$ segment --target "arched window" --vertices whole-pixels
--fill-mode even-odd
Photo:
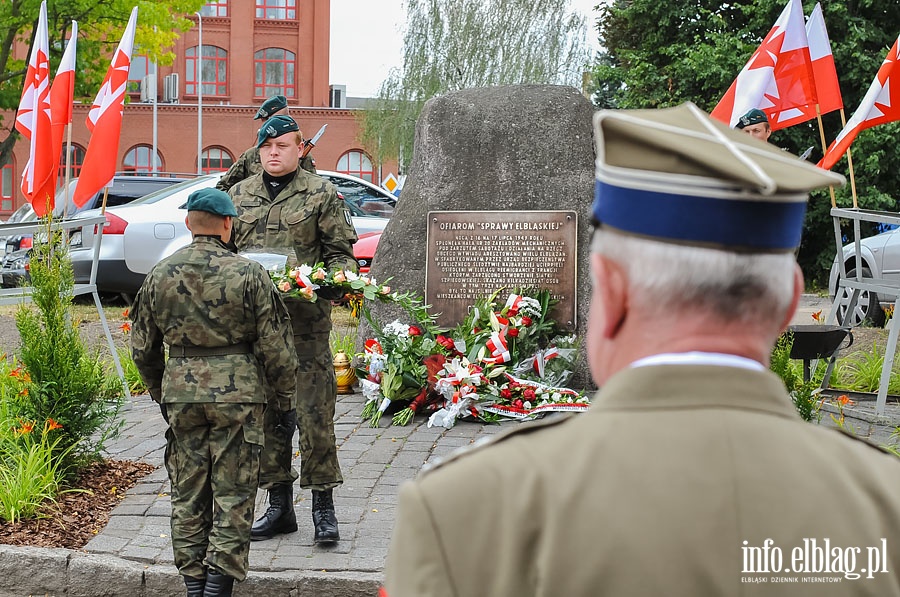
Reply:
[[[254,53],[255,82],[254,96],[258,98],[266,98],[280,94],[290,98],[295,97],[294,73],[295,69],[295,54],[280,48],[267,48]]]
[[[127,92],[132,93],[139,93],[141,90],[141,81],[149,74],[148,71],[149,60],[147,55],[140,54],[136,54],[132,56],[126,87]]]
[[[14,201],[14,164],[11,162],[0,168],[0,210],[7,212],[13,211]]]
[[[207,174],[216,172],[227,171],[234,162],[234,158],[226,149],[219,147],[210,147],[203,151],[201,158],[201,164],[203,173]]]
[[[206,5],[200,9],[200,14],[205,17],[207,16],[212,17],[228,17],[228,0],[207,0]]]
[[[64,184],[66,175],[66,156],[69,155],[69,164],[70,170],[69,175],[70,179],[78,177],[85,158],[85,149],[76,144],[64,146],[62,153],[61,151],[59,170],[58,173],[58,185]]]
[[[361,178],[376,185],[375,173],[371,159],[363,152],[356,150],[352,150],[343,154],[338,161],[337,171]]]
[[[151,161],[152,147],[147,145],[136,145],[127,152],[123,161],[123,170],[127,172],[133,172],[143,174],[147,174],[153,171]],[[157,172],[164,170],[162,160],[157,151],[155,162]]]
[[[227,52],[221,48],[204,44],[203,48],[202,69],[202,95],[217,96],[224,96],[228,95],[227,86]],[[186,67],[186,74],[185,93],[189,95],[197,95],[197,46],[187,49],[185,53]]]
[[[296,0],[256,0],[256,18],[274,20],[296,20],[297,16],[296,9]]]

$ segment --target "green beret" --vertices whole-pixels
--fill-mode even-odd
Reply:
[[[258,138],[257,149],[269,138],[276,138],[287,133],[295,131],[299,131],[299,126],[291,117],[284,115],[277,115],[266,121],[258,132]]]
[[[237,213],[233,203],[228,194],[215,188],[211,187],[198,190],[190,194],[186,203],[183,207],[186,207],[187,211],[202,211],[221,216],[227,216],[236,217]]]
[[[736,126],[739,129],[744,129],[745,127],[763,123],[768,123],[768,119],[765,113],[761,109],[755,108],[750,110],[742,116],[740,118]]]
[[[287,107],[287,100],[285,96],[281,95],[275,95],[275,96],[268,98],[261,106],[254,117],[254,119],[266,119],[272,116],[274,113]]]

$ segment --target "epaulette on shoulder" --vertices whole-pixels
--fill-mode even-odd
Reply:
[[[569,420],[576,413],[556,413],[541,419],[523,422],[511,429],[492,435],[482,437],[470,444],[459,448],[448,455],[427,463],[423,466],[419,474],[424,475],[445,465],[470,455],[477,453],[486,448],[505,441],[511,437],[538,432],[561,424]]]

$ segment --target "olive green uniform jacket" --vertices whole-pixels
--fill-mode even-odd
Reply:
[[[350,212],[332,184],[321,177],[298,168],[295,178],[283,188],[274,200],[270,198],[260,173],[239,183],[229,190],[239,216],[234,220],[233,241],[239,251],[271,251],[288,250],[294,254],[291,263],[313,265],[322,261],[328,270],[339,268],[355,271],[359,269],[351,247],[358,239],[352,223]],[[315,303],[288,299],[295,333],[327,333],[331,330],[330,303],[326,300],[320,300]]]
[[[217,189],[227,192],[232,187],[239,182],[257,174],[261,173],[263,169],[258,148],[254,146],[244,151],[238,159],[219,180],[216,185]],[[309,155],[299,160],[299,167],[313,174],[316,174],[315,162],[312,156]]]
[[[800,420],[779,378],[770,373],[723,366],[654,366],[628,369],[617,374],[599,392],[590,411],[556,423],[528,424],[487,446],[459,456],[401,487],[396,525],[386,566],[386,590],[389,597],[480,596],[615,596],[900,595],[900,459],[844,434]],[[792,550],[812,538],[822,546],[827,537],[832,547],[861,548],[855,570],[867,567],[866,548],[887,544],[886,572],[850,581],[841,574],[745,573],[744,547],[763,547],[768,538],[783,551],[783,569],[792,567]],[[837,576],[839,583],[778,583],[772,577]],[[765,585],[745,581],[750,578],[767,578]]]
[[[266,403],[266,394],[260,389],[266,381],[273,390],[283,411],[291,409],[298,363],[288,323],[289,317],[285,307],[265,269],[258,263],[234,254],[217,238],[201,236],[163,260],[149,272],[132,306],[132,350],[135,363],[154,400],[163,403],[192,403],[215,402]],[[215,348],[247,343],[253,350],[246,354],[165,358],[163,343],[178,346]]]

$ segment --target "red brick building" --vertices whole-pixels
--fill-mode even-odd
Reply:
[[[154,67],[135,47],[117,159],[117,171],[153,172],[154,100],[156,96],[156,172],[198,173],[198,149],[201,145],[199,169],[205,172],[224,170],[247,148],[254,144],[261,121],[252,120],[259,105],[268,97],[278,94],[287,96],[291,114],[309,138],[325,123],[329,126],[312,153],[319,169],[346,172],[379,184],[388,173],[397,173],[396,161],[378,165],[357,139],[358,128],[354,110],[347,109],[344,88],[329,84],[330,0],[210,0],[198,15],[190,16],[196,26],[183,33],[173,48],[176,58],[171,66]],[[16,145],[12,162],[0,170],[0,216],[5,218],[25,201],[19,187],[30,147],[21,139]],[[72,130],[73,173],[76,177],[91,135],[84,124],[90,105],[75,105]],[[202,30],[202,86],[198,85],[197,68]],[[27,46],[16,47],[18,58],[27,58]],[[15,114],[6,113],[3,122],[9,123]]]

